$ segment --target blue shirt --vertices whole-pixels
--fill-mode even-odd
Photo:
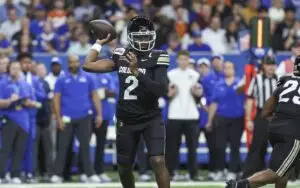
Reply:
[[[27,98],[31,98],[32,96],[31,89],[29,85],[23,80],[20,80],[15,82],[10,79],[12,78],[9,78],[0,83],[0,98],[2,99],[6,99],[10,98],[12,94],[18,94],[21,100],[22,99]],[[6,116],[17,124],[23,129],[27,132],[29,131],[29,115],[28,108],[23,107],[21,104],[11,107],[2,109],[2,114]]]
[[[212,51],[210,47],[206,44],[203,44],[199,45],[195,43],[192,44],[188,46],[188,51],[191,51],[189,52],[194,51],[209,52],[211,52]]]
[[[213,93],[215,86],[218,81],[219,78],[213,73],[209,73],[208,75],[201,77],[200,82],[203,88],[204,94],[208,104],[210,104],[210,103]]]
[[[235,87],[238,84],[239,80],[237,77],[231,85],[227,85],[224,79],[217,83],[212,97],[212,102],[214,102],[218,104],[217,112],[215,112],[219,115],[230,118],[235,118],[242,117],[244,114],[244,101],[245,99],[244,94],[240,94],[236,92]]]
[[[30,24],[30,32],[34,34],[36,36],[41,35],[39,34],[43,33],[43,29],[45,22],[45,21],[32,20]]]
[[[0,48],[8,48],[10,46],[10,42],[8,40],[4,39],[0,41]]]
[[[108,90],[116,92],[116,89],[114,81],[111,74],[109,73],[100,74],[97,74],[96,77],[96,87],[99,89],[108,89]],[[104,120],[112,120],[114,115],[114,108],[116,104],[112,102],[117,100],[115,99],[111,99],[105,98],[101,100],[102,108],[102,115]]]
[[[161,46],[160,49],[161,50],[168,50],[169,46],[168,44],[165,44]],[[180,44],[172,51],[177,52],[179,52],[182,48]]]
[[[76,119],[84,117],[92,113],[93,108],[92,104],[91,93],[96,90],[95,83],[92,78],[88,75],[84,73],[80,73],[77,75],[68,74],[65,76],[59,77],[56,82],[54,92],[61,94],[61,116],[67,116]]]

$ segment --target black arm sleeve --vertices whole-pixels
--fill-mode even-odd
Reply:
[[[147,76],[141,73],[137,76],[137,78],[141,84],[142,85],[150,91],[154,96],[159,97],[163,96],[166,94],[168,86],[167,70],[167,66],[156,66],[154,72],[154,78],[153,80]]]

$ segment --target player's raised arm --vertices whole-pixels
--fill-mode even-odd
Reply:
[[[103,59],[97,60],[97,58],[101,50],[103,45],[109,41],[110,35],[109,33],[108,36],[104,39],[100,40],[98,39],[94,45],[93,45],[88,54],[83,65],[83,70],[87,71],[88,72],[96,72],[100,73],[105,72],[111,72],[115,70],[115,64],[113,60],[111,59]]]

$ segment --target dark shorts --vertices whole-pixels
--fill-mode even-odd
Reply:
[[[274,172],[280,177],[281,177],[285,176],[288,171],[293,167],[295,166],[296,162],[300,157],[299,152],[300,154],[300,140],[287,136],[283,134],[274,133],[270,132],[272,133],[269,133],[269,139],[273,149],[269,163],[269,168]]]
[[[118,164],[130,165],[134,164],[137,148],[142,136],[144,140],[148,151],[148,156],[160,156],[165,154],[165,126],[163,122],[161,117],[157,117],[145,123],[134,125],[127,125],[122,122],[118,121],[116,126],[117,132],[117,137],[116,141],[117,145],[117,160]]]

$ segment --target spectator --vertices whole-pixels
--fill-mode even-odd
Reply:
[[[273,41],[276,42],[276,45],[273,44],[273,46],[275,51],[282,51],[286,50],[285,45],[286,40],[288,39],[291,33],[292,28],[294,27],[295,21],[295,8],[291,7],[287,8],[285,8],[285,17],[283,21],[284,22],[279,23],[275,31]]]
[[[38,43],[37,48],[37,52],[47,52],[53,54],[57,53],[57,49],[59,49],[59,39],[58,37],[53,30],[51,23],[52,22],[46,22],[44,26],[44,30],[37,38]]]
[[[47,15],[45,7],[41,4],[40,4],[36,6],[34,10],[34,17],[32,21],[31,19],[30,26],[30,31],[33,35],[37,36],[41,34],[43,31],[44,25],[47,19]]]
[[[152,0],[143,0],[143,4],[142,11],[143,15],[150,18],[152,21],[158,12],[160,10],[153,4]]]
[[[76,18],[76,20],[80,21],[84,21],[86,22],[93,19],[94,18],[99,18],[100,16],[101,11],[100,10],[96,5],[90,3],[90,0],[80,0],[80,6],[76,7],[74,11],[74,14]]]
[[[21,30],[15,34],[13,35],[12,40],[13,45],[16,52],[34,52],[37,44],[36,37],[35,35],[30,32],[29,23],[30,25],[30,21],[27,17],[23,17],[21,21]]]
[[[54,4],[54,8],[48,13],[48,16],[55,30],[61,26],[66,23],[67,19],[67,11],[63,8],[65,8],[65,4],[64,0],[55,0],[53,4]]]
[[[247,6],[242,10],[242,14],[243,18],[247,25],[249,25],[251,18],[252,18],[258,15],[258,11],[257,10],[259,6],[259,0],[248,0],[247,2]]]
[[[230,16],[232,15],[231,7],[228,6],[224,0],[219,0],[217,4],[213,7],[212,15],[220,17],[222,25],[222,27],[226,27],[226,25],[224,25],[224,20]]]
[[[10,43],[5,37],[4,32],[3,34],[0,30],[0,54],[6,54],[8,55],[13,52],[13,49]]]
[[[82,23],[76,23],[76,19],[75,19],[74,15],[70,14],[67,18],[67,20],[66,24],[61,25],[58,29],[57,27],[56,33],[59,38],[60,50],[58,51],[65,52],[66,52],[69,47],[73,45],[72,41],[72,36],[71,37],[72,32],[75,32],[74,40],[73,41],[76,41],[76,43],[79,39],[79,34],[84,30],[80,30],[82,29],[78,27],[82,25]]]
[[[246,102],[245,112],[246,120],[246,126],[248,130],[253,132],[253,139],[246,159],[245,164],[243,171],[243,177],[248,177],[257,172],[265,168],[265,157],[267,149],[267,128],[268,122],[266,119],[262,119],[260,115],[263,105],[266,101],[272,94],[276,88],[277,76],[275,75],[276,63],[274,59],[270,57],[265,57],[262,63],[262,67],[263,71],[252,78],[250,85],[247,91],[247,95],[249,98]],[[251,116],[253,100],[255,101],[257,108],[256,117],[253,123]]]
[[[185,23],[189,23],[188,15],[189,16],[188,10],[183,7],[183,1],[181,0],[170,0],[170,4],[168,4],[162,7],[160,11],[161,14],[165,16],[169,19],[177,19],[177,11],[177,7],[181,7],[182,9],[180,11],[182,14],[182,21]]]
[[[273,4],[271,8],[269,9],[268,13],[269,17],[271,20],[271,21],[279,23],[283,21],[285,14],[283,7],[283,2],[280,0],[273,0]]]
[[[68,62],[69,74],[58,79],[55,85],[54,106],[54,110],[58,126],[58,151],[52,171],[52,175],[50,181],[53,183],[62,183],[62,177],[67,155],[73,139],[74,133],[80,142],[81,159],[83,166],[83,171],[89,178],[89,182],[99,183],[100,181],[99,177],[95,175],[90,159],[89,148],[89,144],[91,133],[91,118],[93,104],[96,110],[96,126],[98,129],[101,125],[102,119],[100,100],[95,86],[94,80],[86,74],[80,71],[79,57],[75,55],[70,55],[68,58]],[[82,104],[83,106],[78,108],[78,104]]]
[[[239,1],[235,2],[233,2],[232,9],[231,8],[232,12],[232,15],[228,17],[224,20],[224,26],[230,25],[228,24],[233,21],[236,22],[237,26],[238,26],[238,30],[248,29],[247,28],[247,26],[242,16],[242,12],[243,8],[241,2]]]
[[[292,48],[292,56],[290,58],[283,60],[285,61],[280,62],[279,66],[277,67],[276,74],[278,77],[279,78],[286,75],[292,75],[293,71],[294,64],[295,60],[296,57],[300,55],[300,41],[295,41]]]
[[[225,62],[224,65],[225,78],[220,81],[216,86],[212,98],[212,102],[209,107],[209,114],[208,121],[206,127],[207,131],[215,131],[217,156],[216,161],[216,168],[217,172],[216,175],[215,180],[221,180],[223,177],[223,172],[226,166],[226,151],[225,153],[227,142],[231,143],[230,144],[230,152],[229,171],[226,178],[228,180],[232,179],[236,179],[238,174],[240,162],[240,151],[241,139],[244,128],[244,94],[239,94],[235,91],[235,87],[239,80],[235,75],[235,68],[233,62]]]
[[[36,70],[38,78],[38,82],[42,84],[44,90],[47,95],[47,99],[46,97],[42,102],[41,100],[42,106],[38,111],[37,114],[37,119],[36,142],[36,158],[36,165],[35,165],[39,175],[45,178],[49,175],[51,166],[52,164],[53,152],[52,154],[53,147],[51,137],[51,129],[49,128],[50,124],[51,116],[51,110],[50,101],[52,96],[50,94],[50,90],[51,92],[49,85],[45,80],[45,78],[47,74],[47,70],[44,64],[41,63],[36,65]]]
[[[13,3],[13,0],[4,0],[4,4],[0,5],[0,23],[2,23],[8,20],[9,19],[9,15],[8,13],[11,8],[14,8],[16,10],[16,14],[18,18],[24,16],[26,12],[24,8],[22,8],[19,4]]]
[[[9,75],[7,80],[1,82],[0,105],[3,117],[2,120],[3,125],[1,130],[2,134],[2,146],[0,154],[0,177],[3,182],[5,174],[8,161],[11,151],[13,152],[13,157],[12,164],[10,170],[10,174],[12,178],[10,183],[17,184],[21,184],[20,173],[23,158],[26,148],[26,143],[28,138],[29,126],[29,115],[28,108],[35,106],[33,101],[26,98],[31,97],[31,89],[29,85],[20,77],[21,73],[21,68],[19,62],[13,62],[9,64]]]
[[[166,44],[160,47],[161,50],[166,50],[169,54],[174,53],[175,53],[181,50],[180,38],[179,37],[177,33],[171,33],[168,38],[168,44]]]
[[[213,52],[222,54],[226,53],[226,45],[225,30],[221,28],[220,18],[218,17],[213,17],[211,20],[210,27],[206,28],[202,33],[203,42],[210,46]]]
[[[238,52],[238,26],[236,22],[235,21],[231,21],[227,26],[225,35],[226,39],[227,48],[227,53],[234,53]]]
[[[188,178],[192,180],[197,180],[197,166],[196,157],[197,139],[198,127],[199,113],[197,107],[197,103],[195,99],[197,99],[202,95],[202,91],[198,83],[200,76],[197,72],[192,69],[188,68],[189,64],[189,60],[190,56],[188,51],[180,51],[177,56],[178,68],[172,70],[168,73],[168,77],[170,84],[168,94],[169,100],[169,104],[168,121],[166,129],[167,138],[166,143],[166,156],[167,166],[173,180],[176,180],[175,171],[177,168],[179,158],[179,148],[181,141],[181,135],[184,134],[186,139],[188,150],[188,171],[189,173]]]
[[[290,50],[295,40],[296,42],[300,41],[300,21],[296,21],[290,31],[289,35],[284,44],[284,46],[285,50]]]
[[[117,22],[123,19],[124,19],[124,15],[125,7],[123,0],[111,0],[113,1],[108,1],[106,8],[103,10],[107,10],[104,13],[104,18],[108,19],[111,23],[115,24]]]
[[[1,58],[0,56],[0,84],[1,82],[6,80],[8,76],[7,71],[8,73],[8,66],[9,60],[6,56],[2,56]],[[1,116],[1,111],[0,114]]]
[[[89,37],[88,33],[84,32],[83,32],[78,36],[79,38],[79,42],[76,43],[69,47],[68,52],[68,53],[72,54],[83,55],[87,55],[89,50],[90,49],[92,45],[90,44],[89,43]]]
[[[180,38],[182,38],[188,31],[188,27],[187,22],[184,21],[184,16],[183,18],[184,12],[185,10],[183,6],[179,6],[175,8],[175,16],[176,14],[175,21],[175,30]]]
[[[192,38],[193,36],[194,43],[188,46],[188,51],[193,52],[193,51],[200,52],[210,52],[212,51],[210,47],[206,44],[205,45],[202,41],[202,33],[200,32],[196,32],[196,31],[192,33]]]
[[[19,19],[17,17],[16,13],[16,9],[13,7],[8,9],[8,20],[7,20],[1,24],[0,31],[0,32],[4,33],[5,36],[7,40],[11,41],[13,35],[18,32],[21,28],[21,24]],[[7,32],[8,31],[10,32]]]
[[[127,22],[133,18],[139,15],[137,10],[134,8],[130,6],[126,6],[125,14],[125,18],[124,18],[125,20],[124,24],[120,26],[123,28],[118,30],[122,30],[120,34],[120,44],[124,46],[127,46],[128,44],[128,40],[127,31],[126,29],[122,29],[127,25],[126,24],[125,22]]]

